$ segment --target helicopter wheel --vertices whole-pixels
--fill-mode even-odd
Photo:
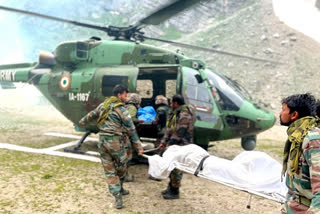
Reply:
[[[255,149],[256,145],[256,136],[245,136],[247,137],[242,137],[241,140],[241,145],[243,149],[247,151],[251,151]]]

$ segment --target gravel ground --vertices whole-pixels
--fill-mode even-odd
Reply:
[[[185,174],[181,189],[181,199],[170,201],[162,199],[160,192],[166,187],[168,180],[158,182],[147,179],[148,165],[133,165],[129,170],[136,178],[136,182],[124,184],[126,188],[130,191],[130,195],[124,197],[124,207],[121,211],[113,208],[114,200],[107,190],[107,185],[104,178],[103,170],[100,164],[91,162],[58,157],[11,151],[0,149],[0,213],[142,213],[265,213],[278,213],[281,207],[279,203],[253,195],[250,209],[246,208],[249,194],[205,179]],[[24,106],[18,105],[16,100],[21,103],[21,97],[15,97],[14,93],[6,97],[2,92],[0,99],[7,101],[0,104],[0,142],[16,144],[36,148],[43,148],[71,141],[67,139],[44,136],[44,132],[59,132],[75,134],[72,124],[68,121],[58,112],[51,107],[45,105],[38,107],[28,105],[26,100]],[[256,150],[264,151],[280,161],[283,144],[285,140],[285,127],[276,126],[258,136],[258,145]],[[211,143],[210,153],[230,160],[242,151],[239,139]]]

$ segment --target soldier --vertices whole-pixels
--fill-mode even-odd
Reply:
[[[284,205],[281,210],[282,213],[320,213],[320,130],[317,126],[318,120],[313,115],[315,99],[311,94],[296,94],[283,99],[282,102],[282,109],[280,113],[280,121],[281,125],[288,126],[287,132],[288,138],[285,144],[282,177],[283,177],[286,172],[286,184],[288,188],[287,201]]]
[[[127,97],[126,103],[126,107],[135,125],[137,125],[139,122],[137,118],[137,112],[140,107],[141,101],[141,100],[140,96],[136,93],[129,93]]]
[[[168,105],[168,99],[162,95],[158,95],[155,100],[156,110],[157,115],[155,121],[156,126],[157,124],[157,135],[156,148],[160,143],[160,142],[164,135],[165,134],[166,126],[167,119],[170,108]]]
[[[135,93],[129,93],[127,97],[126,103],[126,107],[130,115],[135,126],[137,126],[139,122],[137,118],[137,113],[139,106],[140,108],[141,99],[139,95]],[[127,166],[129,169],[129,161],[132,160],[132,143],[129,137],[127,137],[125,141],[125,147],[127,151],[127,156],[128,162]],[[124,179],[125,182],[133,182],[134,180],[134,176],[129,174],[127,169],[127,173]]]
[[[174,95],[171,101],[171,111],[169,114],[165,134],[161,141],[159,148],[162,149],[172,145],[179,145],[181,146],[193,143],[193,131],[195,119],[192,109],[185,104],[184,99],[181,95]],[[179,189],[181,185],[182,175],[183,177],[183,172],[175,168],[169,175],[170,181],[167,187],[162,193],[164,199],[179,199]]]
[[[141,146],[141,143],[135,129],[134,125],[130,116],[124,105],[128,92],[127,88],[121,85],[116,85],[113,89],[113,96],[109,97],[95,109],[89,113],[78,122],[83,128],[88,122],[97,121],[99,129],[99,138],[98,149],[100,154],[101,162],[103,166],[108,184],[109,192],[114,196],[116,201],[115,205],[117,209],[122,208],[122,195],[127,195],[130,191],[123,189],[123,180],[126,174],[127,168],[127,156],[124,143],[127,134],[130,136],[134,144],[134,148],[137,150],[139,155],[143,154],[143,150]]]

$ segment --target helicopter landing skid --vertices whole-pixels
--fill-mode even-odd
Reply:
[[[73,149],[71,148],[65,148],[64,151],[67,152],[79,154],[89,154],[90,156],[90,152],[88,151],[84,151],[80,149],[81,146],[85,140],[91,133],[91,131],[86,131],[86,132],[81,138],[74,148]]]

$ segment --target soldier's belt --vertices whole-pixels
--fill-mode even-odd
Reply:
[[[294,201],[295,200],[301,204],[306,205],[304,206],[310,207],[311,201],[311,200],[303,196],[295,195]]]

